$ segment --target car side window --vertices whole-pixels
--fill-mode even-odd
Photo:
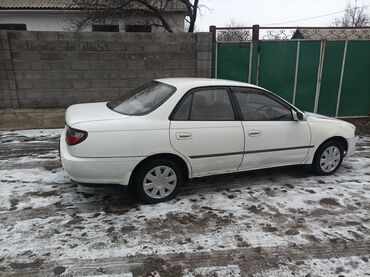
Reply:
[[[233,109],[229,95],[226,89],[209,89],[205,90],[198,90],[193,93],[193,98],[190,115],[190,120],[199,121],[227,121],[235,119]]]
[[[181,102],[179,107],[177,108],[176,112],[173,117],[172,120],[189,120],[190,115],[190,111],[192,100],[192,94],[188,94],[185,99]]]
[[[227,90],[222,88],[216,88],[214,89],[207,89],[197,90],[188,95],[186,99],[182,101],[175,114],[173,117],[173,120],[180,120],[203,121],[228,121],[235,120],[235,117],[231,101]]]
[[[244,121],[289,121],[293,120],[291,109],[273,98],[265,95],[265,94],[255,90],[248,90],[236,89],[235,94],[237,100],[239,104],[243,117]]]

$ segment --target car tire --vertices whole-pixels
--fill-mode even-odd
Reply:
[[[336,172],[339,168],[342,162],[344,155],[344,149],[342,144],[336,141],[333,140],[326,142],[319,147],[316,152],[315,155],[312,166],[313,172],[318,175],[330,175]]]
[[[138,172],[135,184],[136,192],[139,198],[145,203],[149,204],[153,204],[166,201],[174,197],[175,197],[183,183],[183,174],[179,166],[175,162],[168,160],[161,159],[157,159],[144,163]]]

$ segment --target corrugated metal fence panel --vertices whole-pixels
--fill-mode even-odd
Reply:
[[[250,43],[219,43],[217,51],[218,52],[217,69],[217,78],[222,79],[227,79],[246,82],[248,81],[249,67]]]
[[[321,41],[301,41],[300,46],[299,64],[298,66],[297,83],[296,98],[295,105],[300,109],[304,111],[308,111],[312,112],[314,109],[315,96],[319,63],[320,53],[320,47]]]
[[[370,110],[370,41],[348,41],[348,45],[346,61],[344,69],[344,74],[343,78],[342,91],[340,99],[339,112],[339,116],[344,116],[367,115]]]
[[[336,106],[340,81],[341,72],[345,41],[326,41],[322,77],[321,85],[320,90],[320,95],[318,105],[318,113],[330,116],[336,116]]]
[[[297,41],[259,41],[259,61],[257,81],[259,85],[276,93],[280,96],[289,101],[293,100],[293,94],[295,75],[296,57]]]
[[[352,41],[332,41],[290,40],[280,41],[256,41],[245,43],[214,43],[213,77],[247,82],[250,76],[251,83],[259,85],[276,93],[292,103],[295,98],[295,105],[305,111],[315,111],[315,98],[317,102],[317,112],[328,116],[345,116],[368,115],[370,111],[370,40]],[[319,65],[322,60],[322,66]]]

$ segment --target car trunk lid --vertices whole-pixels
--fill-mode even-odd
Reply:
[[[82,123],[95,121],[116,120],[120,120],[129,118],[131,116],[121,114],[114,111],[107,107],[107,102],[100,102],[98,103],[77,104],[69,107],[66,112],[66,124],[71,127],[79,123]]]

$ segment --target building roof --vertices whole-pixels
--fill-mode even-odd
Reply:
[[[370,39],[370,27],[366,28],[333,28],[327,27],[329,28],[298,28],[293,35],[291,39],[305,39],[320,40],[324,39],[333,40],[355,40]]]
[[[74,0],[0,0],[0,10],[59,10],[77,10],[81,8],[74,4],[78,1]],[[170,12],[187,12],[186,6],[180,1],[176,1],[174,4],[166,9]],[[137,9],[143,9],[143,7],[137,7]],[[104,4],[104,2],[106,1],[102,0]]]
[[[0,0],[0,8],[3,9],[69,9],[72,7],[70,7],[73,2],[73,0]]]

